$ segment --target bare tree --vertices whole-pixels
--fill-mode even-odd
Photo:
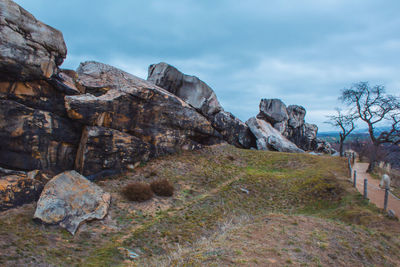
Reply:
[[[340,99],[345,103],[353,108],[358,115],[358,117],[368,125],[368,132],[374,148],[371,156],[368,171],[372,172],[377,162],[376,153],[381,145],[387,143],[396,144],[400,144],[400,99],[394,96],[386,94],[384,86],[377,85],[379,86],[370,87],[367,82],[362,82],[355,84],[349,89],[343,89]],[[382,123],[386,120],[390,125],[390,129],[386,131],[378,132],[376,125]]]
[[[349,112],[344,114],[339,108],[336,108],[337,115],[328,116],[326,117],[330,120],[325,123],[327,123],[337,128],[340,128],[341,132],[339,132],[340,139],[339,148],[340,156],[343,157],[344,152],[343,150],[344,142],[347,137],[355,128],[355,124],[354,124],[357,118],[357,115],[353,112],[354,113]]]

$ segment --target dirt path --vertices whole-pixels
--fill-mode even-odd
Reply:
[[[366,171],[368,167],[368,163],[362,163],[356,162],[352,169],[357,171],[357,190],[363,194],[364,190],[364,179],[367,178],[368,180],[368,199],[378,207],[383,209],[384,205],[384,200],[385,190],[379,188],[379,180],[373,179]],[[388,210],[393,210],[398,218],[400,218],[400,200],[389,193],[388,204]],[[354,171],[353,174],[354,176]]]

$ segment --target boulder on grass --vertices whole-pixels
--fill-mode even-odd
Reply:
[[[14,2],[10,0],[0,0],[0,81],[20,81],[46,79],[51,77],[57,71],[57,67],[61,65],[66,56],[67,51],[63,36],[61,32],[37,20],[31,14]]]
[[[57,224],[69,231],[74,236],[80,224],[86,221],[96,219],[103,219],[107,214],[109,206],[111,201],[111,197],[109,193],[105,193],[100,187],[86,179],[86,178],[75,171],[67,171],[56,176],[47,183],[40,196],[34,216],[34,219],[38,219],[44,223],[49,224]]]
[[[94,126],[86,126],[83,132],[76,160],[76,169],[91,180],[110,174],[118,173],[124,170],[131,170],[139,163],[143,161],[147,161],[154,151],[153,146],[140,140],[140,139],[131,135],[113,129]]]
[[[267,122],[263,120],[252,117],[246,123],[255,136],[256,138],[257,149],[262,150],[270,150],[282,152],[303,153],[304,151],[298,148],[295,144],[291,142],[283,136],[282,136],[280,132],[273,127]]]

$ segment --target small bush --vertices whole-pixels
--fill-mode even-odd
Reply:
[[[132,201],[136,201],[141,202],[151,199],[153,196],[153,192],[151,189],[149,184],[141,182],[135,182],[127,185],[123,188],[122,192],[124,196],[128,199]]]
[[[161,179],[163,180],[157,180],[153,181],[150,185],[151,189],[156,195],[161,196],[171,196],[173,195],[174,189],[173,185],[167,180],[165,179]]]

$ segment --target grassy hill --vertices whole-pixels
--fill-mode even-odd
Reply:
[[[375,207],[364,201],[347,180],[346,162],[342,159],[334,157],[246,150],[239,149],[226,145],[173,155],[154,160],[140,167],[132,173],[97,182],[105,190],[112,193],[112,204],[107,218],[102,221],[95,221],[82,225],[75,238],[56,226],[44,226],[31,220],[36,205],[32,204],[0,213],[0,265],[77,266],[255,266],[400,266],[400,222],[388,218]],[[121,195],[121,188],[133,181],[150,181],[157,178],[167,178],[175,185],[175,195],[170,198],[156,197],[144,203],[130,202]],[[135,260],[128,257],[135,254],[139,255]]]

